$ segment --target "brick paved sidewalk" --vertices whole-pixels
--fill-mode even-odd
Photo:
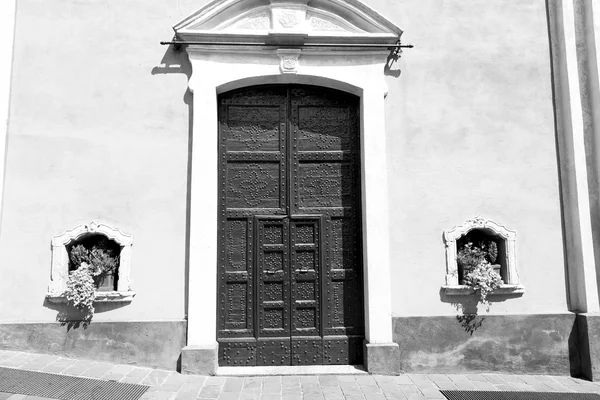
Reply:
[[[451,389],[472,390],[507,390],[553,392],[589,392],[600,393],[600,384],[563,376],[490,374],[409,374],[398,376],[360,375],[282,376],[248,377],[211,377],[180,374],[176,372],[133,366],[64,358],[56,356],[0,350],[0,366],[14,368],[148,385],[150,388],[141,399],[146,400],[184,400],[205,399],[236,400],[356,400],[360,399],[371,400],[408,400],[445,399],[439,390]],[[0,400],[43,399],[39,397],[0,393]]]

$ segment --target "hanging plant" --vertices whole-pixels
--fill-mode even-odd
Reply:
[[[104,237],[100,236],[75,245],[70,249],[69,256],[71,264],[67,288],[64,293],[69,304],[81,311],[85,313],[84,320],[90,321],[95,310],[93,304],[96,297],[96,290],[107,276],[113,277],[116,273],[119,264],[118,247]]]
[[[463,272],[463,284],[468,286],[479,294],[480,302],[485,305],[488,312],[491,304],[488,299],[488,295],[494,290],[500,287],[503,282],[501,277],[498,271],[500,266],[492,265],[497,259],[498,251],[496,243],[492,240],[481,240],[475,243],[471,241],[461,244],[457,253],[457,261]]]

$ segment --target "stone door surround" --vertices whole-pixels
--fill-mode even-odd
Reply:
[[[341,46],[356,43],[395,44],[403,31],[357,0],[272,0],[268,1],[240,0],[216,0],[173,27],[177,37],[184,41],[229,43],[229,45],[206,45],[192,44],[185,46],[194,71],[188,86],[194,95],[189,267],[188,346],[182,351],[182,372],[215,374],[217,366],[217,318],[218,222],[218,94],[242,87],[278,83],[322,86],[347,92],[360,97],[361,145],[361,187],[364,279],[365,365],[371,373],[399,373],[399,351],[392,339],[386,145],[384,98],[387,91],[384,70],[390,50],[386,48],[357,48]],[[280,46],[243,46],[246,42],[280,43]],[[319,43],[339,43],[340,47],[309,47]]]

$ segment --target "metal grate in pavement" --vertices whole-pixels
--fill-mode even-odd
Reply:
[[[442,390],[440,391],[448,400],[600,400],[600,395],[593,393],[553,392],[529,392],[507,391],[466,391]]]
[[[37,396],[65,400],[138,400],[149,387],[144,385],[130,384],[86,378],[75,377],[62,375],[0,367],[0,392]]]

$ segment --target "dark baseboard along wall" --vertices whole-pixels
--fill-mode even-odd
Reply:
[[[20,323],[0,324],[0,349],[59,355],[67,357],[136,365],[173,370],[178,368],[181,351],[186,342],[186,320],[176,321],[114,322],[92,322],[86,327],[76,323],[67,324],[53,323]]]
[[[472,322],[465,319],[459,320],[456,316],[426,317],[393,317],[393,340],[399,344],[401,369],[405,373],[463,373],[486,372],[530,374],[547,374],[571,376],[592,380],[600,380],[600,315],[565,314],[485,316],[477,316]]]
[[[600,380],[600,315],[569,314],[478,316],[473,320],[460,320],[455,316],[413,317],[393,317],[393,339],[399,346],[401,373],[498,373],[547,374],[580,377],[591,380]],[[31,352],[175,370],[179,370],[181,353],[186,344],[186,320],[177,321],[115,322],[93,322],[87,327],[54,323],[16,323],[0,324],[0,349]]]

